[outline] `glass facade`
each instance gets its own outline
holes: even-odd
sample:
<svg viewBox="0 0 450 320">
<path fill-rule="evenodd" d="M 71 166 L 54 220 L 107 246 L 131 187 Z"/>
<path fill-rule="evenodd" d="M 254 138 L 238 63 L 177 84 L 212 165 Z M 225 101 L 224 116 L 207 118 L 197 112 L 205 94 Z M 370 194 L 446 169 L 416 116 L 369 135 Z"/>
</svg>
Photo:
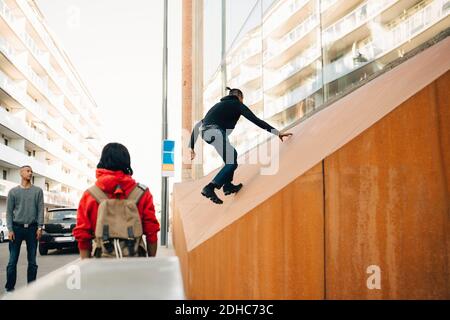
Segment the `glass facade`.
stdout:
<svg viewBox="0 0 450 320">
<path fill-rule="evenodd" d="M 306 116 L 317 108 L 373 74 L 450 26 L 450 0 L 245 0 L 206 0 L 204 12 L 204 54 L 205 64 L 204 85 L 204 114 L 220 99 L 225 86 L 240 88 L 245 94 L 244 102 L 260 117 L 279 129 L 285 128 Z M 255 146 L 269 134 L 242 118 L 230 137 L 240 154 Z M 221 161 L 212 150 L 204 150 L 205 173 L 221 165 Z M 222 58 L 222 39 L 225 35 L 226 53 Z M 226 9 L 223 16 L 222 9 L 224 4 Z M 208 53 L 213 51 L 213 55 L 208 58 Z"/>
</svg>

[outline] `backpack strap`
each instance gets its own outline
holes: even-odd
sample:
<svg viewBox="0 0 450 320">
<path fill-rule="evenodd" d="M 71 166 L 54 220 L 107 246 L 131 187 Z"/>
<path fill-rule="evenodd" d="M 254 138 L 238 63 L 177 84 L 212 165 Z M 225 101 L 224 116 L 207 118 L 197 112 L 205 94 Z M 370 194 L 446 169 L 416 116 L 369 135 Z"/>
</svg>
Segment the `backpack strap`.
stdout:
<svg viewBox="0 0 450 320">
<path fill-rule="evenodd" d="M 97 202 L 99 205 L 103 200 L 107 200 L 109 199 L 107 196 L 98 186 L 94 185 L 87 190 Z"/>
<path fill-rule="evenodd" d="M 144 193 L 147 189 L 148 188 L 144 185 L 139 183 L 136 186 L 131 192 L 128 197 L 128 199 L 134 201 L 135 204 L 137 205 L 139 202 Z"/>
</svg>

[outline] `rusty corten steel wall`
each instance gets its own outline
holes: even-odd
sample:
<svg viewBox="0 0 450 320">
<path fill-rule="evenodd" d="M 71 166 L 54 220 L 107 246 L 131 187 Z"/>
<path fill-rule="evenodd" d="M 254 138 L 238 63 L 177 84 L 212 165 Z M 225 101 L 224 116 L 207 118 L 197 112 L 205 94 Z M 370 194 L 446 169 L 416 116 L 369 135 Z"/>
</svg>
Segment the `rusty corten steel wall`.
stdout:
<svg viewBox="0 0 450 320">
<path fill-rule="evenodd" d="M 411 98 L 369 129 L 325 160 L 326 228 L 326 298 L 333 299 L 450 299 L 449 256 L 449 222 L 450 114 L 450 72 L 447 73 Z M 366 283 L 368 276 L 366 270 L 371 264 L 381 267 L 381 290 L 368 290 Z"/>
<path fill-rule="evenodd" d="M 449 100 L 450 72 L 447 72 L 363 133 L 243 217 L 191 251 L 187 251 L 181 218 L 175 208 L 174 243 L 181 261 L 187 297 L 191 299 L 450 299 L 449 207 L 450 161 L 450 104 Z M 381 290 L 369 290 L 366 283 L 370 275 L 366 271 L 371 264 L 381 267 Z"/>
<path fill-rule="evenodd" d="M 324 295 L 323 289 L 324 265 L 323 245 L 324 241 L 323 228 L 323 180 L 322 163 L 320 163 L 274 196 L 222 231 L 187 254 L 182 249 L 186 247 L 181 230 L 181 221 L 178 216 L 175 220 L 175 228 L 178 232 L 174 242 L 184 270 L 186 296 L 193 299 L 322 299 Z"/>
<path fill-rule="evenodd" d="M 182 274 L 185 293 L 186 297 L 189 298 L 188 293 L 189 284 L 188 279 L 189 279 L 187 271 L 189 267 L 188 258 L 188 253 L 185 241 L 185 236 L 183 226 L 180 217 L 179 213 L 175 206 L 174 210 L 173 225 L 173 231 L 172 238 L 177 256 L 179 257 Z"/>
</svg>

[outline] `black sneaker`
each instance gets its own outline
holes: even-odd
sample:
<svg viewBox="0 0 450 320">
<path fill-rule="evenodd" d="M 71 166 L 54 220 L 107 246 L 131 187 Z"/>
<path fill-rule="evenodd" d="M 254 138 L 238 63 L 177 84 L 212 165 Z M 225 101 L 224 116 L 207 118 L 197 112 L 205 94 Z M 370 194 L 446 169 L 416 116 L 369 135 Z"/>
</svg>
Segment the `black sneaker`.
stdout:
<svg viewBox="0 0 450 320">
<path fill-rule="evenodd" d="M 234 193 L 238 193 L 243 186 L 242 183 L 238 184 L 239 185 L 234 185 L 231 183 L 223 186 L 223 191 L 225 195 L 229 195 Z"/>
<path fill-rule="evenodd" d="M 217 204 L 222 204 L 223 202 L 216 194 L 213 187 L 209 185 L 206 185 L 201 192 L 201 194 L 205 197 L 209 199 L 213 202 Z"/>
</svg>

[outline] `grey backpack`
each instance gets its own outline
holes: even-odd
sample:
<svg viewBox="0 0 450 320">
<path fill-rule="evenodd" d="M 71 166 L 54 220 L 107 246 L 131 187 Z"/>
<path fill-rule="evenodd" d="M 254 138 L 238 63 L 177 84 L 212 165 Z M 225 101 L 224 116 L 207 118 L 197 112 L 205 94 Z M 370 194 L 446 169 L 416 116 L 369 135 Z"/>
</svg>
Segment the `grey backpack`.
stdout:
<svg viewBox="0 0 450 320">
<path fill-rule="evenodd" d="M 98 187 L 95 185 L 87 190 L 96 200 L 99 205 L 95 233 L 95 237 L 93 241 L 93 256 L 98 258 L 102 257 L 115 258 L 147 256 L 147 251 L 146 244 L 143 240 L 143 232 L 142 225 L 137 205 L 147 188 L 139 183 L 131 192 L 127 199 L 111 199 Z"/>
</svg>

